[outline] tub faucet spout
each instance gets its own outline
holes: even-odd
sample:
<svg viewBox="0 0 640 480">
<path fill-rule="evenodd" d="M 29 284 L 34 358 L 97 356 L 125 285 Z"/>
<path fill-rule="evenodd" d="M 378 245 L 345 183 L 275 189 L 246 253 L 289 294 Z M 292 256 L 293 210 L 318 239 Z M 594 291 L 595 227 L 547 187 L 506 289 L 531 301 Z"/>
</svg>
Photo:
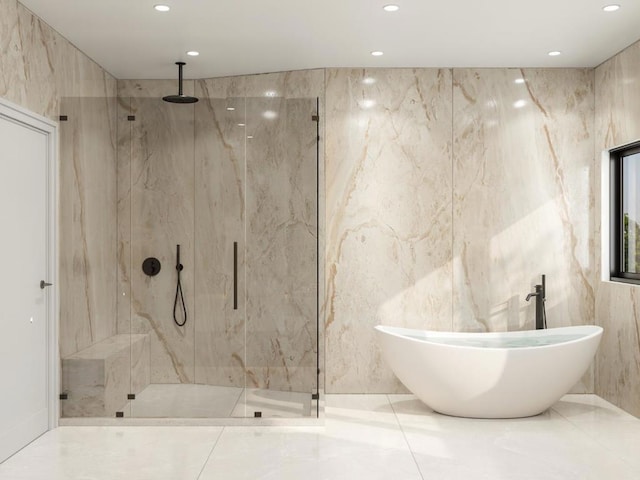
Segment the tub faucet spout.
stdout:
<svg viewBox="0 0 640 480">
<path fill-rule="evenodd" d="M 527 303 L 532 297 L 536 296 L 536 300 L 535 329 L 542 329 L 546 328 L 546 324 L 545 311 L 544 303 L 546 299 L 546 294 L 545 275 L 542 275 L 542 283 L 535 286 L 535 292 L 529 293 L 526 298 Z"/>
</svg>

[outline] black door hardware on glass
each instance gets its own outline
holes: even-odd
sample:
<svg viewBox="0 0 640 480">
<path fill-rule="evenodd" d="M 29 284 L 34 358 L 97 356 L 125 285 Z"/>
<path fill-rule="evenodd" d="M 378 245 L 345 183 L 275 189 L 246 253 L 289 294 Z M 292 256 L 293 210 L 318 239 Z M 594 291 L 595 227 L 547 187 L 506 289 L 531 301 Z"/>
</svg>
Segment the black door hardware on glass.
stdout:
<svg viewBox="0 0 640 480">
<path fill-rule="evenodd" d="M 237 311 L 238 305 L 238 243 L 234 241 L 233 248 L 233 305 L 233 309 Z"/>
<path fill-rule="evenodd" d="M 184 326 L 187 321 L 187 315 L 186 304 L 184 299 L 182 287 L 181 282 L 181 273 L 184 267 L 180 261 L 180 245 L 177 245 L 176 269 L 177 271 L 177 280 L 176 291 L 174 301 L 173 314 L 174 322 L 179 326 Z M 181 309 L 183 313 L 183 320 L 181 323 L 178 319 L 178 304 L 179 300 L 181 304 Z"/>
<path fill-rule="evenodd" d="M 40 283 L 40 288 L 43 289 L 44 289 L 49 286 L 52 286 L 52 283 L 49 283 L 43 280 L 41 280 Z"/>
</svg>

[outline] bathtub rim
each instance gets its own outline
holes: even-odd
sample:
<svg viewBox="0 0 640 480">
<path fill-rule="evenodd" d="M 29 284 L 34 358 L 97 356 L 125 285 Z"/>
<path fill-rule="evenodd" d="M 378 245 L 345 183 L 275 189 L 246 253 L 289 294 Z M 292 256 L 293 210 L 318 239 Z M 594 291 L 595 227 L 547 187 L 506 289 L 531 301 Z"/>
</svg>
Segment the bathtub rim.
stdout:
<svg viewBox="0 0 640 480">
<path fill-rule="evenodd" d="M 457 332 L 426 330 L 403 327 L 399 327 L 384 325 L 377 325 L 373 328 L 379 333 L 389 335 L 407 341 L 439 347 L 486 351 L 503 351 L 507 350 L 528 351 L 533 350 L 555 348 L 585 341 L 594 337 L 601 336 L 604 331 L 603 327 L 596 325 L 582 325 L 558 327 L 536 330 L 525 330 L 498 332 Z M 407 332 L 418 332 L 440 338 L 475 338 L 479 337 L 492 338 L 506 338 L 541 337 L 551 334 L 574 333 L 580 333 L 581 331 L 585 334 L 575 339 L 547 345 L 540 345 L 517 347 L 483 347 L 463 345 L 456 345 L 431 341 L 427 338 L 422 339 L 408 336 Z"/>
</svg>

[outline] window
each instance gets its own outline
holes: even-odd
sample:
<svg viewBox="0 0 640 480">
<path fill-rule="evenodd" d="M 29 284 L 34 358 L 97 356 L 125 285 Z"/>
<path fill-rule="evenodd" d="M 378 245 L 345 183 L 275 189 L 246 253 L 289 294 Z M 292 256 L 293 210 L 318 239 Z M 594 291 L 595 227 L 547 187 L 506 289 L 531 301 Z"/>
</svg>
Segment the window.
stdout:
<svg viewBox="0 0 640 480">
<path fill-rule="evenodd" d="M 611 229 L 611 280 L 640 284 L 640 142 L 611 151 Z"/>
</svg>

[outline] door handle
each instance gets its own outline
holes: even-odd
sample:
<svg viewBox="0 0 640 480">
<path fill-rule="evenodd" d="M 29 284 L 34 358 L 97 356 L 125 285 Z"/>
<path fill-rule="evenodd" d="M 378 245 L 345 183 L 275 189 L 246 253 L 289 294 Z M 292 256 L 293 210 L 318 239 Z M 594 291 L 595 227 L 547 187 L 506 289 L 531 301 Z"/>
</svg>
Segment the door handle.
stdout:
<svg viewBox="0 0 640 480">
<path fill-rule="evenodd" d="M 43 289 L 44 289 L 49 286 L 52 286 L 52 283 L 48 283 L 43 280 L 41 280 L 40 284 L 40 288 Z"/>
<path fill-rule="evenodd" d="M 236 310 L 238 309 L 238 242 L 234 242 L 233 245 L 233 309 Z"/>
</svg>

